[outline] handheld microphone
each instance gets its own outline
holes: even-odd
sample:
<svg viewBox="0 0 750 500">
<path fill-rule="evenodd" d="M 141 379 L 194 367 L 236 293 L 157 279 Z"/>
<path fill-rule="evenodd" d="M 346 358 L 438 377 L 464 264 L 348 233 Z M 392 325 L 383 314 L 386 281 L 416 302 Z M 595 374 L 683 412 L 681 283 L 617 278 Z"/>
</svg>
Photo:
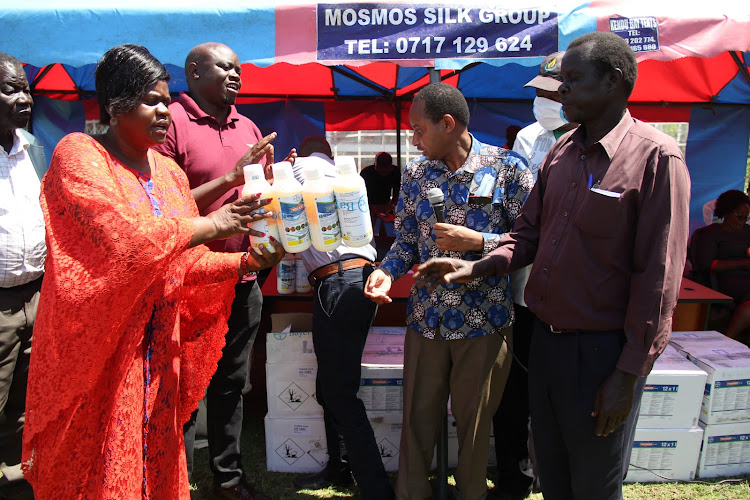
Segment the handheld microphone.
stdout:
<svg viewBox="0 0 750 500">
<path fill-rule="evenodd" d="M 427 195 L 428 200 L 431 204 L 434 210 L 436 217 L 438 223 L 445 223 L 445 212 L 444 195 L 441 189 L 437 187 L 435 187 L 428 190 Z"/>
</svg>

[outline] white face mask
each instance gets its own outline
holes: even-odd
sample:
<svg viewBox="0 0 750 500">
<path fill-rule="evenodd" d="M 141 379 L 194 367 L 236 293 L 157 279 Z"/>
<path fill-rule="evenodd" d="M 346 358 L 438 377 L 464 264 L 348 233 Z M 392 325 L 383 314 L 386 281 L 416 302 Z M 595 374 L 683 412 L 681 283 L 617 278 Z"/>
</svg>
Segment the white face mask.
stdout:
<svg viewBox="0 0 750 500">
<path fill-rule="evenodd" d="M 564 117 L 561 103 L 542 97 L 537 96 L 534 101 L 533 106 L 533 113 L 538 123 L 546 130 L 553 131 L 569 123 Z"/>
</svg>

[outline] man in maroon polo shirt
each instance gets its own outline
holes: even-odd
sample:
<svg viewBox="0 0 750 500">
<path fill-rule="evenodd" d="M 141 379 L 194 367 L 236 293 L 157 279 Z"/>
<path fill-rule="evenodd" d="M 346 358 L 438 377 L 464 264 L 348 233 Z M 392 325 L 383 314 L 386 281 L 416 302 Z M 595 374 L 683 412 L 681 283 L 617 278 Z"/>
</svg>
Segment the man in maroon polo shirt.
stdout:
<svg viewBox="0 0 750 500">
<path fill-rule="evenodd" d="M 496 251 L 476 262 L 440 258 L 422 265 L 415 277 L 435 287 L 448 282 L 505 273 L 534 262 L 525 292 L 527 306 L 538 318 L 533 331 L 529 363 L 529 397 L 536 463 L 545 499 L 585 499 L 617 500 L 622 498 L 624 426 L 634 400 L 634 383 L 639 376 L 646 376 L 668 342 L 687 251 L 690 181 L 681 151 L 673 139 L 630 116 L 626 106 L 636 81 L 637 65 L 632 51 L 624 40 L 611 33 L 596 32 L 583 35 L 569 44 L 562 62 L 561 102 L 566 119 L 581 126 L 561 137 L 546 156 L 534 188 L 515 223 L 514 231 L 503 237 Z"/>
<path fill-rule="evenodd" d="M 259 162 L 269 167 L 273 162 L 273 147 L 270 142 L 276 137 L 275 131 L 264 138 L 255 124 L 237 111 L 234 102 L 241 87 L 240 64 L 237 56 L 228 46 L 218 43 L 205 43 L 192 48 L 184 63 L 189 91 L 170 105 L 172 124 L 164 143 L 155 149 L 174 159 L 185 171 L 201 214 L 208 213 L 238 198 L 244 183 L 242 166 Z M 261 291 L 254 276 L 237 283 L 223 354 L 207 391 L 207 418 L 210 466 L 215 478 L 210 497 L 225 499 L 266 499 L 264 495 L 256 492 L 248 481 L 242 468 L 239 442 L 242 428 L 243 410 L 243 390 L 249 370 L 249 354 L 259 326 L 262 303 Z M 246 251 L 249 245 L 248 236 L 237 236 L 212 242 L 207 245 L 214 251 L 235 252 Z M 193 451 L 196 413 L 184 427 L 188 472 L 192 472 Z"/>
</svg>

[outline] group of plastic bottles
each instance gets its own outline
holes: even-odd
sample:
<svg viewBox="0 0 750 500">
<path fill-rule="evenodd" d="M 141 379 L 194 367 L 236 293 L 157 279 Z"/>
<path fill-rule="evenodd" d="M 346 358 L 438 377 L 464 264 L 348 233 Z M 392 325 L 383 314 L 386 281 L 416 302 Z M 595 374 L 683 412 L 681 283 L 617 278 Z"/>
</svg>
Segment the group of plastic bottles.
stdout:
<svg viewBox="0 0 750 500">
<path fill-rule="evenodd" d="M 352 247 L 359 247 L 370 243 L 373 233 L 365 184 L 363 179 L 358 175 L 353 157 L 341 157 L 336 160 L 337 177 L 331 181 L 313 164 L 304 168 L 305 184 L 301 184 L 294 178 L 291 164 L 285 161 L 272 165 L 274 184 L 270 186 L 265 177 L 261 164 L 248 165 L 244 167 L 245 185 L 242 191 L 243 196 L 260 192 L 262 198 L 271 198 L 273 202 L 267 207 L 276 214 L 273 219 L 266 219 L 249 224 L 252 229 L 266 234 L 262 237 L 251 236 L 251 247 L 264 246 L 273 253 L 273 248 L 268 239 L 273 237 L 283 245 L 287 253 L 297 253 L 308 249 L 311 245 L 317 250 L 323 252 L 334 250 L 343 242 Z"/>
<path fill-rule="evenodd" d="M 311 286 L 308 280 L 308 275 L 303 261 L 298 257 L 293 254 L 289 253 L 276 265 L 277 289 L 279 294 L 306 293 L 311 291 Z"/>
</svg>

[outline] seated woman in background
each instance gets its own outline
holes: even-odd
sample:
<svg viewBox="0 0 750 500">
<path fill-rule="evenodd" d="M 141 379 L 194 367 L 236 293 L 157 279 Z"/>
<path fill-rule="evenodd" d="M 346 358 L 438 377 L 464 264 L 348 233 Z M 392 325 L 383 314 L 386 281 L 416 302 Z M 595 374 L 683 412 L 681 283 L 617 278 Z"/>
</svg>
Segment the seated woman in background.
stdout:
<svg viewBox="0 0 750 500">
<path fill-rule="evenodd" d="M 748 196 L 739 190 L 731 190 L 721 194 L 716 201 L 715 216 L 723 218 L 723 222 L 697 229 L 694 233 L 691 242 L 691 249 L 694 275 L 696 280 L 734 298 L 736 307 L 725 333 L 729 336 L 750 345 L 750 227 L 746 223 L 750 209 Z"/>
<path fill-rule="evenodd" d="M 220 357 L 237 278 L 274 264 L 285 254 L 280 244 L 274 244 L 275 253 L 213 253 L 202 243 L 239 234 L 257 234 L 246 225 L 265 216 L 250 213 L 268 203 L 253 194 L 200 218 L 184 172 L 171 160 L 149 149 L 164 140 L 171 121 L 167 70 L 143 46 L 121 45 L 105 53 L 96 69 L 96 86 L 102 122 L 110 126 L 105 134 L 93 137 L 78 133 L 64 137 L 55 150 L 42 186 L 41 202 L 47 229 L 48 254 L 31 355 L 24 437 L 24 471 L 38 499 L 190 499 L 182 428 L 204 393 Z"/>
</svg>

